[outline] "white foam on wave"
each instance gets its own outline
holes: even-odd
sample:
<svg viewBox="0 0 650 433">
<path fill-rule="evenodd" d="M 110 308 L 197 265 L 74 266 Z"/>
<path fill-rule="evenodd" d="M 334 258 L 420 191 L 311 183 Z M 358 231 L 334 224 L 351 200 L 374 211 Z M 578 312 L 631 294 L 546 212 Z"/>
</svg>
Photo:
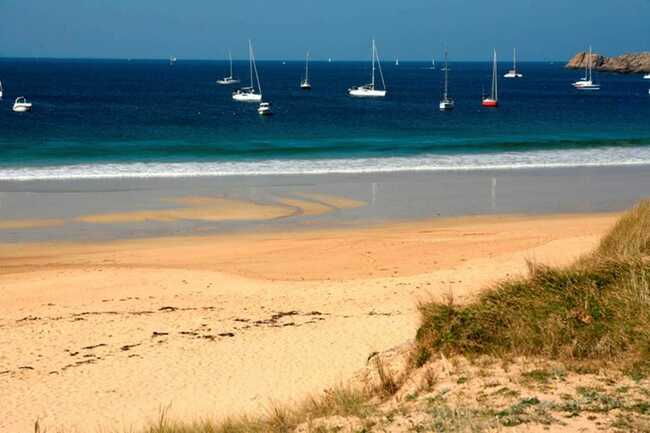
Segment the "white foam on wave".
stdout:
<svg viewBox="0 0 650 433">
<path fill-rule="evenodd" d="M 161 163 L 156 162 L 136 163 L 108 163 L 8 168 L 0 168 L 0 180 L 12 180 L 16 181 L 69 179 L 175 177 L 226 176 L 281 175 L 318 174 L 345 174 L 414 171 L 453 171 L 499 169 L 553 168 L 566 167 L 611 166 L 650 165 L 650 147 L 601 147 L 599 148 L 559 150 L 543 150 L 537 151 L 441 155 L 435 154 L 401 157 L 302 160 L 286 160 L 198 162 Z"/>
</svg>

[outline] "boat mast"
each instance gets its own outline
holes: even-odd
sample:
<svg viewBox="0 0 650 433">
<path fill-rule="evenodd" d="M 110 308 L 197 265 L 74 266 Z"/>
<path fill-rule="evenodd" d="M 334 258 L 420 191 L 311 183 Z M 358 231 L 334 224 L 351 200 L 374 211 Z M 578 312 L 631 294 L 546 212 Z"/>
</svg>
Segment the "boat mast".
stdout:
<svg viewBox="0 0 650 433">
<path fill-rule="evenodd" d="M 375 41 L 373 38 L 372 43 L 372 75 L 371 84 L 374 89 L 375 81 Z"/>
<path fill-rule="evenodd" d="M 229 53 L 230 71 L 230 78 L 233 78 L 233 64 L 231 51 L 229 49 Z"/>
<path fill-rule="evenodd" d="M 493 67 L 492 88 L 492 93 L 491 98 L 496 101 L 498 97 L 497 71 L 497 58 L 496 49 L 494 49 L 493 60 Z"/>
<path fill-rule="evenodd" d="M 513 69 L 515 72 L 515 74 L 517 69 L 516 64 L 516 48 L 513 48 Z"/>
<path fill-rule="evenodd" d="M 591 71 L 591 45 L 589 45 L 589 57 L 587 60 L 587 69 L 588 73 L 587 78 L 589 81 L 592 81 L 591 76 L 592 72 Z"/>
<path fill-rule="evenodd" d="M 445 58 L 445 69 L 444 67 L 445 75 L 444 96 L 444 100 L 447 101 L 448 99 L 448 53 L 446 49 L 444 54 Z"/>
<path fill-rule="evenodd" d="M 256 65 L 255 57 L 253 49 L 251 44 L 250 48 L 251 52 L 251 60 L 252 64 L 255 74 L 258 90 L 261 96 L 262 92 L 261 85 L 260 83 L 258 71 Z M 251 76 L 251 87 L 253 87 L 252 78 Z"/>
<path fill-rule="evenodd" d="M 250 87 L 253 88 L 253 52 L 251 40 L 249 39 L 249 59 L 250 79 Z"/>
<path fill-rule="evenodd" d="M 309 51 L 307 51 L 306 58 L 306 67 L 305 78 L 305 82 L 308 83 L 309 81 L 309 61 L 310 55 Z"/>
<path fill-rule="evenodd" d="M 374 56 L 375 55 L 379 71 L 383 89 L 386 90 L 386 87 L 384 79 L 383 72 L 381 67 L 381 63 L 379 58 L 378 51 L 375 44 L 373 39 Z M 374 78 L 373 80 L 373 85 L 374 83 Z"/>
</svg>

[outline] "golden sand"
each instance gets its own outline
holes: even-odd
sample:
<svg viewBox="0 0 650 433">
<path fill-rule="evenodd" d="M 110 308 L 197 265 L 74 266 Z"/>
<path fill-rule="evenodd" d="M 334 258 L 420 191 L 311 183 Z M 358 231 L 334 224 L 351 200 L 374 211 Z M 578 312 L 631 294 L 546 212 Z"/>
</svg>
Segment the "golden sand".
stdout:
<svg viewBox="0 0 650 433">
<path fill-rule="evenodd" d="M 103 427 L 113 431 L 137 427 L 156 416 L 160 408 L 171 404 L 171 415 L 187 419 L 263 410 L 272 402 L 298 399 L 348 378 L 365 365 L 368 354 L 398 345 L 413 337 L 417 324 L 416 299 L 453 293 L 459 300 L 467 299 L 494 280 L 526 271 L 526 259 L 562 265 L 593 248 L 617 215 L 584 215 L 485 217 L 421 221 L 367 227 L 134 240 L 87 244 L 67 243 L 0 245 L 0 409 L 0 432 L 30 431 L 37 416 L 51 432 L 61 428 L 93 431 Z"/>
</svg>

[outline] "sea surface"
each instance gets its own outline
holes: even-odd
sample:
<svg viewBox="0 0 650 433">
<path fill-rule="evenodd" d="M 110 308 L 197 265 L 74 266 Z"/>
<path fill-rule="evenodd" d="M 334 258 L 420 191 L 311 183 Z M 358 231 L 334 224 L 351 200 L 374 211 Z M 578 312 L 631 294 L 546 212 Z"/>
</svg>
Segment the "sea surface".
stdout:
<svg viewBox="0 0 650 433">
<path fill-rule="evenodd" d="M 301 91 L 298 86 L 304 70 L 304 62 L 258 61 L 264 99 L 272 103 L 275 116 L 264 118 L 256 113 L 257 104 L 234 102 L 230 95 L 234 87 L 217 85 L 215 80 L 227 74 L 227 64 L 222 61 L 179 61 L 171 67 L 167 61 L 0 59 L 0 75 L 5 95 L 0 104 L 0 180 L 103 178 L 345 173 L 591 166 L 650 165 L 650 82 L 637 75 L 596 74 L 601 92 L 578 92 L 569 85 L 583 74 L 563 69 L 563 63 L 521 63 L 519 70 L 526 76 L 519 80 L 500 79 L 500 107 L 494 111 L 480 107 L 482 89 L 490 89 L 491 63 L 487 62 L 450 62 L 450 95 L 457 101 L 454 112 L 438 111 L 444 75 L 440 68 L 431 71 L 427 62 L 382 63 L 389 95 L 382 99 L 357 99 L 347 96 L 347 88 L 370 81 L 370 62 L 311 62 L 312 91 Z M 32 113 L 15 113 L 10 109 L 16 96 L 25 96 L 35 105 Z M 235 74 L 248 84 L 248 61 L 235 61 Z M 501 77 L 511 64 L 504 62 L 499 65 Z"/>
</svg>

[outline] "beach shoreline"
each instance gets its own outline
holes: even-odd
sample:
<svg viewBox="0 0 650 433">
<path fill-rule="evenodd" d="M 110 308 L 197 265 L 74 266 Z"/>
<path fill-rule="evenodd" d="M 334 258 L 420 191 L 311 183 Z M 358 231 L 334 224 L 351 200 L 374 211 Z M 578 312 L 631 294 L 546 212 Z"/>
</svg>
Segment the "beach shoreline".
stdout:
<svg viewBox="0 0 650 433">
<path fill-rule="evenodd" d="M 116 239 L 151 238 L 182 235 L 187 236 L 325 227 L 362 226 L 387 222 L 482 215 L 524 214 L 529 215 L 612 212 L 622 211 L 649 193 L 650 183 L 646 167 L 575 167 L 546 169 L 379 173 L 344 175 L 298 175 L 131 179 L 94 179 L 43 181 L 0 181 L 0 243 L 63 241 L 104 241 Z"/>
</svg>

